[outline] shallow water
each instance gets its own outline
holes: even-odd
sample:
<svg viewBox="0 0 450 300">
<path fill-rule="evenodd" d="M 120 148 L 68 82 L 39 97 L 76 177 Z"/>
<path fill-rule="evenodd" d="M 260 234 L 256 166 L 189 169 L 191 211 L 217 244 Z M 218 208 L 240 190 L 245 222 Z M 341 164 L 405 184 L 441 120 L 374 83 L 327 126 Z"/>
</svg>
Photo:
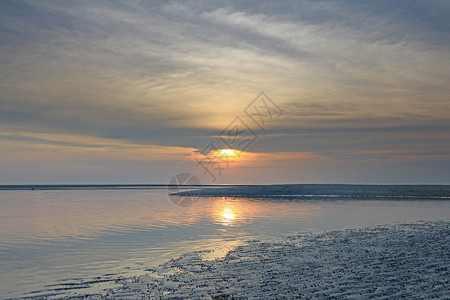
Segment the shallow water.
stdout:
<svg viewBox="0 0 450 300">
<path fill-rule="evenodd" d="M 268 239 L 297 232 L 314 232 L 326 230 L 360 227 L 370 225 L 421 220 L 432 220 L 447 219 L 450 214 L 450 201 L 440 200 L 413 201 L 369 200 L 319 200 L 236 198 L 201 198 L 192 206 L 183 208 L 174 205 L 169 201 L 166 189 L 128 190 L 31 190 L 0 191 L 0 298 L 6 298 L 39 295 L 52 288 L 47 285 L 69 283 L 86 278 L 93 278 L 107 274 L 131 274 L 143 266 L 152 267 L 186 252 L 229 245 L 252 238 Z"/>
</svg>

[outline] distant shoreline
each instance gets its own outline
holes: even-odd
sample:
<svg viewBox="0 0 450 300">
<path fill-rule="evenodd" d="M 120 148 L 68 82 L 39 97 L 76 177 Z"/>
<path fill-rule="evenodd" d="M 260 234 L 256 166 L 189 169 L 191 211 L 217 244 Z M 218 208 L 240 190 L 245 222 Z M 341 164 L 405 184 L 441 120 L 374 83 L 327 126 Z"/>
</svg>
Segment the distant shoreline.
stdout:
<svg viewBox="0 0 450 300">
<path fill-rule="evenodd" d="M 405 199 L 403 198 L 414 199 L 450 199 L 450 185 L 425 185 L 421 184 L 413 185 L 358 184 L 284 184 L 262 185 L 230 185 L 226 184 L 222 185 L 180 185 L 158 184 L 29 184 L 25 185 L 0 185 L 0 191 L 23 191 L 28 190 L 32 191 L 49 190 L 137 190 L 167 189 L 170 195 L 205 197 L 258 197 L 271 198 L 275 197 L 290 198 L 324 198 L 328 199 L 339 198 Z"/>
<path fill-rule="evenodd" d="M 366 185 L 344 184 L 287 184 L 285 185 L 266 185 L 244 186 L 221 187 L 202 189 L 196 189 L 174 193 L 171 195 L 202 197 L 286 197 L 311 198 L 325 198 L 386 198 L 390 199 L 415 198 L 421 199 L 425 198 L 434 199 L 450 199 L 450 185 Z"/>
<path fill-rule="evenodd" d="M 190 189 L 194 188 L 215 187 L 222 187 L 225 185 L 179 185 L 157 184 L 72 184 L 29 184 L 25 185 L 0 185 L 0 191 L 3 190 L 93 190 L 100 189 L 105 190 L 112 189 L 116 190 L 121 189 Z"/>
<path fill-rule="evenodd" d="M 171 196 L 192 197 L 243 197 L 276 198 L 291 199 L 295 198 L 306 199 L 366 199 L 389 200 L 420 200 L 425 199 L 446 200 L 450 200 L 450 185 L 375 185 L 343 184 L 285 184 L 263 185 L 179 185 L 157 184 L 89 184 L 83 185 L 79 184 L 75 185 L 63 184 L 65 185 L 0 185 L 0 191 L 42 191 L 111 190 L 156 190 L 166 189 Z"/>
</svg>

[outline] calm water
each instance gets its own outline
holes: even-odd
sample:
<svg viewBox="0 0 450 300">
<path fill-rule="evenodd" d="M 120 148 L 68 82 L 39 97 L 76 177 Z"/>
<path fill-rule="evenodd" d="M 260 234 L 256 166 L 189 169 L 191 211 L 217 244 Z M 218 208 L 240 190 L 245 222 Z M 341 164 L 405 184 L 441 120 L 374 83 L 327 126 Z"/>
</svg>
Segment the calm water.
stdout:
<svg viewBox="0 0 450 300">
<path fill-rule="evenodd" d="M 92 278 L 109 274 L 130 274 L 143 266 L 154 266 L 188 251 L 232 245 L 250 238 L 271 238 L 298 232 L 309 232 L 358 227 L 369 225 L 408 221 L 448 219 L 450 215 L 450 201 L 324 200 L 278 200 L 247 198 L 201 198 L 195 205 L 185 208 L 175 206 L 168 199 L 166 190 L 160 189 L 141 190 L 129 189 L 125 190 L 70 190 L 0 191 L 0 298 L 6 298 L 43 294 L 53 284 L 75 281 L 81 278 Z"/>
</svg>

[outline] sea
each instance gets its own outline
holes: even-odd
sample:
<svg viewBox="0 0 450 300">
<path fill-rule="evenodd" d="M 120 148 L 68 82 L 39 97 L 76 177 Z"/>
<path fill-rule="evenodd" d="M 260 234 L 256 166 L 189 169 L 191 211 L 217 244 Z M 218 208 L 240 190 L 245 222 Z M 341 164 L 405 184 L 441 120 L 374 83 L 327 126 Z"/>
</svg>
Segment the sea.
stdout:
<svg viewBox="0 0 450 300">
<path fill-rule="evenodd" d="M 19 186 L 0 186 L 0 299 L 44 297 L 58 297 L 72 288 L 79 288 L 86 282 L 98 281 L 101 287 L 115 287 L 112 278 L 138 275 L 184 253 L 199 250 L 229 249 L 248 240 L 267 240 L 304 232 L 318 232 L 400 222 L 450 219 L 450 201 L 448 197 L 429 199 L 405 197 L 390 199 L 376 199 L 317 196 L 308 198 L 276 197 L 197 197 L 191 202 L 180 205 L 170 194 L 181 188 L 161 185 L 23 185 Z M 183 186 L 182 189 L 213 188 L 217 186 Z"/>
</svg>

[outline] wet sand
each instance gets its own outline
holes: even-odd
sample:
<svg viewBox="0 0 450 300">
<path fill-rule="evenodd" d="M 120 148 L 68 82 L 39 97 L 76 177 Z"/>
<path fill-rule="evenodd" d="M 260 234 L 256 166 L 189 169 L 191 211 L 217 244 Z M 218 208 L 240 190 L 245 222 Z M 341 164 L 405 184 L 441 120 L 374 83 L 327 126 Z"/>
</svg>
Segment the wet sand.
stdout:
<svg viewBox="0 0 450 300">
<path fill-rule="evenodd" d="M 281 239 L 268 241 L 249 241 L 215 257 L 210 251 L 204 251 L 189 253 L 168 262 L 155 269 L 147 269 L 143 275 L 126 278 L 114 278 L 115 287 L 84 295 L 90 298 L 101 299 L 301 299 L 374 299 L 444 299 L 450 295 L 450 221 L 438 221 L 388 225 L 311 234 L 300 234 Z M 81 291 L 73 290 L 65 296 L 80 298 Z"/>
</svg>

